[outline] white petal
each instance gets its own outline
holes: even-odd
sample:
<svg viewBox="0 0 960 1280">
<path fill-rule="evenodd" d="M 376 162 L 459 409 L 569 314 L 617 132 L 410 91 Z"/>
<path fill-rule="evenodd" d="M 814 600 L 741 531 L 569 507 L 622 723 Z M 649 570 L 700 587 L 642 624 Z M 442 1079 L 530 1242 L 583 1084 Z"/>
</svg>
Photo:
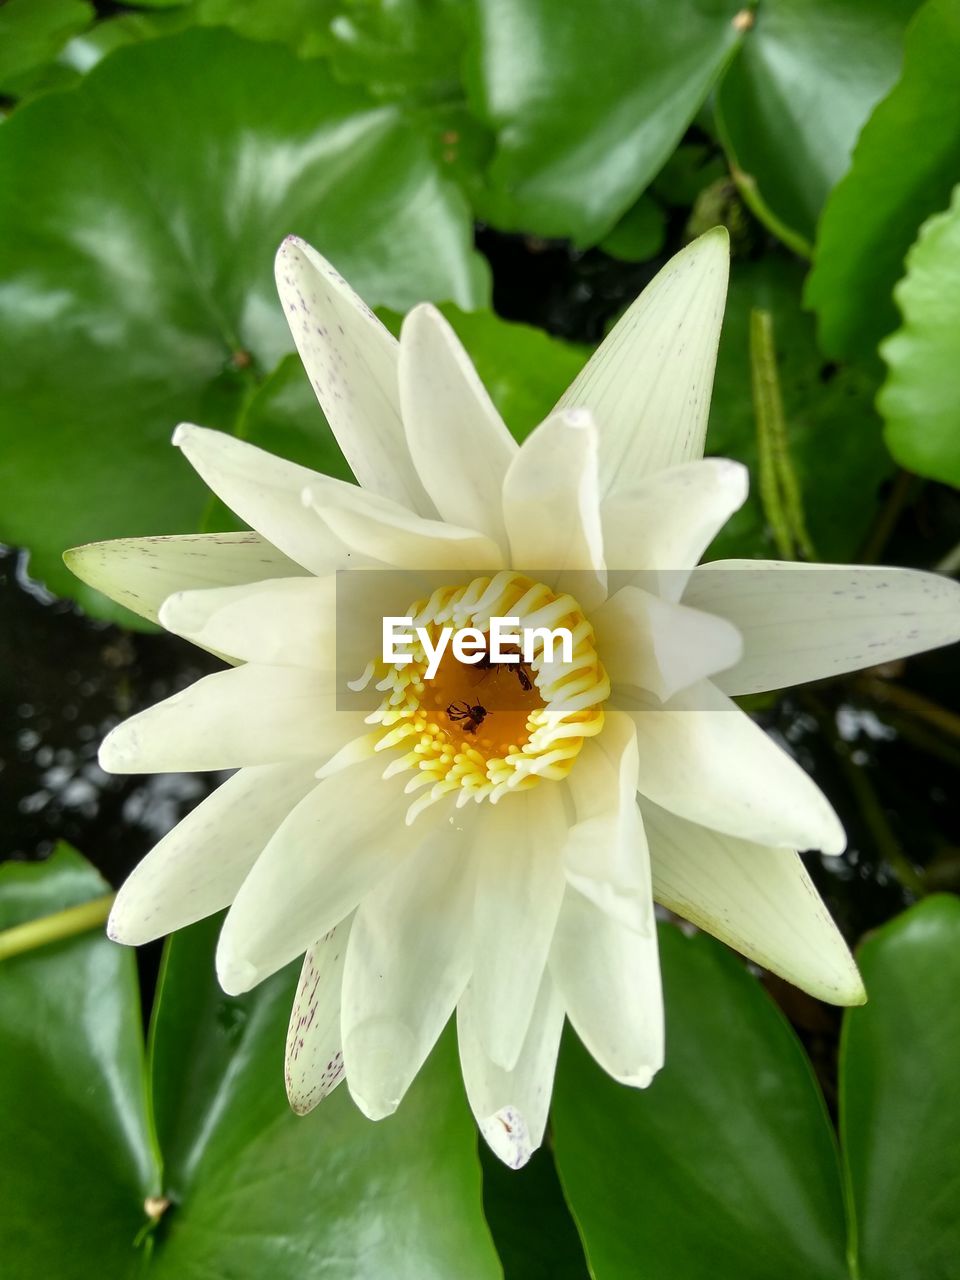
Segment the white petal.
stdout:
<svg viewBox="0 0 960 1280">
<path fill-rule="evenodd" d="M 709 458 L 677 465 L 655 473 L 620 489 L 601 503 L 605 562 L 608 569 L 651 574 L 657 594 L 671 601 L 679 601 L 691 570 L 731 515 L 743 505 L 749 491 L 749 472 L 743 464 L 725 459 Z"/>
<path fill-rule="evenodd" d="M 478 1034 L 490 1059 L 507 1070 L 513 1067 L 522 1048 L 546 962 L 564 888 L 563 852 L 567 831 L 561 790 L 549 782 L 504 798 L 478 816 L 476 835 L 477 888 L 473 925 L 473 991 Z"/>
<path fill-rule="evenodd" d="M 602 734 L 586 741 L 567 781 L 575 808 L 575 821 L 568 833 L 565 855 L 567 880 L 596 905 L 621 923 L 640 932 L 650 933 L 654 927 L 648 849 L 636 800 L 638 757 L 635 725 L 629 716 L 617 711 L 607 711 Z"/>
<path fill-rule="evenodd" d="M 313 483 L 305 489 L 303 498 L 338 542 L 350 548 L 351 557 L 342 567 L 353 567 L 355 562 L 380 562 L 383 566 L 406 570 L 481 569 L 495 570 L 503 566 L 503 556 L 498 544 L 477 531 L 412 514 L 399 506 L 349 485 L 327 480 L 324 484 Z"/>
<path fill-rule="evenodd" d="M 182 423 L 174 433 L 173 440 L 210 489 L 236 514 L 297 563 L 318 576 L 329 574 L 346 562 L 344 546 L 315 515 L 304 507 L 301 494 L 311 483 L 334 482 L 309 469 L 287 461 L 225 433 Z"/>
<path fill-rule="evenodd" d="M 507 550 L 501 498 L 504 477 L 518 449 L 452 328 L 435 308 L 426 304 L 414 308 L 405 319 L 401 333 L 399 378 L 402 414 L 411 457 L 431 498 L 444 521 L 480 530 Z"/>
<path fill-rule="evenodd" d="M 941 575 L 899 568 L 810 565 L 788 562 L 729 560 L 705 565 L 691 576 L 684 601 L 728 618 L 742 631 L 745 646 L 742 660 L 715 681 L 729 694 L 743 694 L 777 689 L 883 663 L 960 640 L 960 584 Z"/>
<path fill-rule="evenodd" d="M 865 995 L 855 962 L 817 892 L 798 854 L 792 850 L 762 846 L 689 823 L 647 802 L 641 802 L 650 845 L 655 897 L 663 905 L 719 938 L 749 958 L 820 999 L 843 1005 L 863 1003 Z"/>
<path fill-rule="evenodd" d="M 737 628 L 725 619 L 661 599 L 638 587 L 626 586 L 610 597 L 591 617 L 602 662 L 612 683 L 634 685 L 665 701 L 681 690 L 738 662 L 743 652 L 743 641 Z"/>
<path fill-rule="evenodd" d="M 718 226 L 697 239 L 669 261 L 620 320 L 558 403 L 558 410 L 584 406 L 595 416 L 600 436 L 600 494 L 605 497 L 632 486 L 646 475 L 702 456 L 729 269 L 729 242 L 726 230 Z"/>
<path fill-rule="evenodd" d="M 320 782 L 279 827 L 236 896 L 221 932 L 217 954 L 217 970 L 221 985 L 228 994 L 241 994 L 284 966 L 353 911 L 363 897 L 405 857 L 427 839 L 440 806 L 434 805 L 410 828 L 403 823 L 409 800 L 397 780 L 383 781 L 384 760 L 377 755 Z"/>
<path fill-rule="evenodd" d="M 344 1079 L 340 1022 L 342 977 L 351 919 L 336 926 L 306 951 L 288 1028 L 285 1055 L 285 1081 L 288 1100 L 295 1113 L 302 1116 L 315 1108 Z"/>
<path fill-rule="evenodd" d="M 410 457 L 401 420 L 397 379 L 398 343 L 340 275 L 315 249 L 296 237 L 290 237 L 280 246 L 275 265 L 277 286 L 298 351 L 331 428 L 358 482 L 365 488 L 427 516 L 435 514 Z"/>
<path fill-rule="evenodd" d="M 141 945 L 186 926 L 229 905 L 256 859 L 289 811 L 315 786 L 316 760 L 244 768 L 220 786 L 154 846 L 121 886 L 109 917 L 108 934 L 113 940 L 130 945 Z"/>
<path fill-rule="evenodd" d="M 462 833 L 444 823 L 439 832 L 364 899 L 358 910 L 349 941 L 343 983 L 342 1030 L 346 1076 L 351 1095 L 364 1114 L 376 1121 L 394 1112 L 448 1020 L 469 979 L 471 959 L 469 933 L 473 880 L 470 859 L 465 856 Z"/>
<path fill-rule="evenodd" d="M 230 533 L 123 539 L 86 544 L 64 552 L 65 565 L 81 580 L 141 616 L 156 623 L 162 601 L 175 591 L 249 583 L 267 578 L 301 576 L 306 572 L 254 531 Z"/>
<path fill-rule="evenodd" d="M 245 661 L 270 665 L 293 665 L 331 671 L 336 665 L 336 579 L 332 575 L 325 578 L 279 578 L 235 587 L 179 592 L 165 600 L 158 618 L 167 630 L 205 648 Z"/>
<path fill-rule="evenodd" d="M 323 761 L 353 737 L 368 730 L 360 712 L 337 711 L 332 674 L 285 667 L 250 665 L 208 675 L 174 696 L 125 720 L 107 735 L 100 748 L 99 763 L 109 773 L 138 773 L 227 769 L 308 757 Z"/>
<path fill-rule="evenodd" d="M 841 853 L 846 844 L 843 827 L 826 798 L 804 770 L 734 703 L 706 680 L 677 695 L 666 704 L 643 709 L 640 695 L 630 699 L 622 687 L 617 689 L 617 700 L 637 724 L 640 765 L 638 783 L 640 793 L 678 815 L 736 836 L 781 847 L 819 849 L 827 853 Z"/>
<path fill-rule="evenodd" d="M 541 1144 L 547 1121 L 565 1010 L 549 974 L 545 972 L 522 1050 L 512 1071 L 507 1072 L 493 1063 L 485 1053 L 477 1033 L 472 990 L 469 986 L 459 1003 L 457 1011 L 458 1041 L 463 1078 L 469 1102 L 483 1136 L 496 1155 L 511 1168 L 521 1168 Z"/>
<path fill-rule="evenodd" d="M 569 591 L 586 609 L 603 596 L 603 551 L 597 491 L 597 431 L 590 414 L 582 410 L 556 413 L 533 430 L 510 465 L 503 487 L 503 512 L 511 549 L 511 564 L 517 569 L 537 572 L 541 579 L 560 592 Z M 540 569 L 552 572 L 539 575 Z"/>
<path fill-rule="evenodd" d="M 663 1063 L 664 1051 L 663 1005 L 656 931 L 643 935 L 617 922 L 573 888 L 565 894 L 550 959 L 550 971 L 566 1008 L 568 1018 L 587 1049 L 604 1070 L 623 1084 L 646 1088 Z"/>
</svg>

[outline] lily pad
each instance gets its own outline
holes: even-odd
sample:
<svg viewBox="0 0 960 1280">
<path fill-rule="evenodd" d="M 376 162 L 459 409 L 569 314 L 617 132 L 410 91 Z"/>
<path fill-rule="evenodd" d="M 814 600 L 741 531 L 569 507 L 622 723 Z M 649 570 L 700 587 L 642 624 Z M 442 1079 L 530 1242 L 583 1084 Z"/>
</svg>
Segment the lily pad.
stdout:
<svg viewBox="0 0 960 1280">
<path fill-rule="evenodd" d="M 944 895 L 931 897 L 881 928 L 864 942 L 858 958 L 870 998 L 867 1005 L 847 1013 L 841 1049 L 841 1123 L 856 1220 L 857 1274 L 865 1280 L 945 1280 L 954 1273 L 960 1252 L 960 1221 L 955 1210 L 960 1188 L 960 1105 L 957 1090 L 957 1066 L 960 1061 L 960 899 Z"/>
<path fill-rule="evenodd" d="M 0 209 L 0 486 L 5 494 L 0 537 L 31 549 L 30 571 L 57 591 L 104 611 L 59 563 L 64 547 L 106 537 L 197 530 L 207 504 L 206 493 L 168 441 L 180 419 L 234 430 L 260 380 L 292 346 L 272 280 L 273 253 L 285 233 L 301 233 L 332 259 L 370 301 L 403 309 L 424 298 L 477 305 L 487 296 L 487 268 L 473 249 L 470 213 L 459 191 L 442 176 L 426 141 L 395 109 L 336 82 L 323 64 L 300 60 L 280 45 L 247 42 L 224 30 L 196 30 L 120 49 L 71 90 L 38 99 L 17 111 L 0 132 L 0 185 L 19 194 Z"/>
<path fill-rule="evenodd" d="M 900 71 L 904 30 L 919 0 L 830 0 L 765 0 L 757 9 L 740 51 L 724 77 L 717 94 L 717 123 L 745 193 L 755 211 L 779 233 L 799 244 L 812 242 L 816 223 L 829 192 L 846 171 L 857 136 L 876 103 L 889 91 Z"/>
<path fill-rule="evenodd" d="M 951 208 L 927 221 L 907 258 L 907 273 L 895 290 L 895 298 L 904 318 L 901 328 L 883 343 L 880 350 L 889 370 L 877 404 L 886 421 L 886 439 L 892 454 L 902 465 L 919 474 L 960 486 L 960 364 L 957 359 L 957 343 L 960 332 L 960 186 L 956 187 Z"/>
<path fill-rule="evenodd" d="M 733 1276 L 740 1280 L 840 1280 L 844 1275 L 845 1233 L 840 1166 L 824 1104 L 804 1052 L 786 1021 L 736 957 L 704 934 L 687 938 L 674 926 L 660 927 L 667 1021 L 667 1064 L 646 1091 L 627 1089 L 606 1076 L 572 1036 L 566 1037 L 555 1093 L 553 1116 L 558 1169 L 597 1280 L 628 1280 L 639 1273 L 688 1280 Z"/>
<path fill-rule="evenodd" d="M 152 1276 L 191 1280 L 230 1275 L 231 1280 L 289 1280 L 320 1272 L 331 1280 L 420 1280 L 427 1276 L 496 1280 L 502 1273 L 483 1216 L 475 1127 L 464 1097 L 452 1034 L 445 1035 L 395 1117 L 376 1125 L 365 1119 L 342 1087 L 307 1118 L 294 1117 L 283 1094 L 283 1048 L 297 974 L 289 969 L 239 1001 L 222 996 L 212 975 L 216 919 L 177 934 L 167 945 L 151 1027 L 149 1080 L 145 1080 L 134 954 L 97 932 L 5 961 L 0 968 L 0 1088 L 9 1103 L 0 1113 L 0 1251 L 11 1275 L 77 1280 Z M 5 864 L 0 871 L 0 928 L 99 895 L 105 887 L 97 873 L 74 852 L 65 849 L 44 865 Z"/>
<path fill-rule="evenodd" d="M 159 1161 L 151 1137 L 144 1085 L 144 1059 L 135 956 L 96 931 L 0 962 L 0 1097 L 0 1255 L 9 1276 L 55 1276 L 59 1280 L 89 1280 L 93 1275 L 125 1280 L 140 1276 L 144 1252 L 133 1243 L 147 1223 L 143 1200 L 159 1191 Z M 6 928 L 95 898 L 110 890 L 97 872 L 73 850 L 62 845 L 45 864 L 5 863 L 0 867 L 0 928 Z"/>
<path fill-rule="evenodd" d="M 7 94 L 19 93 L 18 80 L 54 58 L 70 38 L 88 26 L 94 19 L 94 7 L 85 0 L 8 0 L 0 9 L 0 92 Z"/>
<path fill-rule="evenodd" d="M 903 272 L 904 257 L 925 219 L 947 207 L 960 167 L 960 32 L 960 6 L 953 0 L 927 0 L 907 30 L 902 75 L 888 96 L 878 105 L 860 135 L 849 173 L 834 190 L 823 213 L 816 245 L 815 265 L 808 282 L 806 300 L 817 311 L 822 348 L 832 356 L 873 355 L 878 341 L 897 327 L 898 317 L 891 291 Z"/>
<path fill-rule="evenodd" d="M 733 21 L 741 6 L 737 0 L 679 0 L 668 7 L 653 0 L 596 0 L 565 5 L 561 20 L 554 0 L 479 0 L 476 35 L 468 53 L 467 87 L 475 113 L 497 133 L 497 150 L 487 174 L 489 189 L 480 206 L 484 216 L 501 228 L 572 238 L 578 245 L 593 245 L 609 232 L 663 166 L 711 89 L 741 39 Z"/>
</svg>

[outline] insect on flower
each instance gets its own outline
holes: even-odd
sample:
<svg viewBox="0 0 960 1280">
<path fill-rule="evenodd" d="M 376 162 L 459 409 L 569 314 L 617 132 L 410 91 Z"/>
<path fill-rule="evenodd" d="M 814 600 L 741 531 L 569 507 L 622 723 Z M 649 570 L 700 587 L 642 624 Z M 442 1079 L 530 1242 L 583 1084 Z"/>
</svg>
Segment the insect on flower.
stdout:
<svg viewBox="0 0 960 1280">
<path fill-rule="evenodd" d="M 446 709 L 446 713 L 450 720 L 456 722 L 469 722 L 463 725 L 464 732 L 475 734 L 487 715 L 486 709 L 480 704 L 471 705 L 464 700 L 451 703 Z"/>
</svg>

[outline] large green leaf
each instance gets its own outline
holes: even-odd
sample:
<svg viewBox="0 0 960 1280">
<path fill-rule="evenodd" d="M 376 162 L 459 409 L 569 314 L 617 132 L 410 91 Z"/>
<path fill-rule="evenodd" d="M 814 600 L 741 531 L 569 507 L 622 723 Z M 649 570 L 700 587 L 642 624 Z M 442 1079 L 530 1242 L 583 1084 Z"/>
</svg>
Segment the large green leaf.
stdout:
<svg viewBox="0 0 960 1280">
<path fill-rule="evenodd" d="M 18 93 L 17 79 L 53 58 L 70 38 L 89 25 L 94 17 L 93 6 L 86 0 L 9 0 L 0 7 L 0 93 Z"/>
<path fill-rule="evenodd" d="M 892 467 L 882 443 L 881 423 L 872 405 L 877 385 L 872 374 L 856 367 L 837 367 L 826 363 L 817 351 L 813 321 L 799 307 L 802 271 L 798 263 L 770 256 L 758 262 L 734 262 L 721 342 L 707 443 L 707 453 L 739 459 L 751 467 L 751 494 L 747 504 L 733 517 L 710 549 L 709 557 L 776 554 L 760 505 L 757 466 L 756 424 L 750 394 L 749 318 L 752 307 L 767 309 L 772 313 L 789 444 L 805 501 L 807 520 L 816 550 L 823 560 L 846 560 L 854 556 L 877 508 L 878 488 Z"/>
<path fill-rule="evenodd" d="M 845 1275 L 845 1234 L 840 1166 L 825 1106 L 801 1046 L 780 1012 L 736 957 L 704 934 L 686 937 L 674 926 L 660 927 L 667 1019 L 667 1064 L 647 1091 L 630 1090 L 607 1077 L 572 1036 L 566 1040 L 556 1086 L 554 1116 L 557 1168 L 581 1230 L 595 1280 L 633 1280 L 638 1276 L 690 1280 L 734 1277 L 738 1280 L 838 1280 Z"/>
<path fill-rule="evenodd" d="M 818 313 L 822 347 L 833 356 L 872 353 L 878 341 L 896 327 L 897 315 L 892 296 L 893 286 L 902 274 L 904 259 L 922 221 L 947 206 L 960 166 L 960 0 L 927 0 L 908 29 L 901 79 L 874 112 L 860 136 L 849 172 L 836 188 L 825 208 L 817 239 L 815 265 L 808 284 L 807 301 Z"/>
<path fill-rule="evenodd" d="M 452 1034 L 444 1037 L 395 1117 L 376 1125 L 365 1119 L 342 1087 L 308 1118 L 294 1117 L 283 1093 L 283 1048 L 297 974 L 289 969 L 241 1000 L 223 997 L 214 979 L 213 948 L 219 921 L 212 919 L 175 936 L 167 945 L 151 1027 L 151 1125 L 144 1069 L 134 954 L 98 932 L 3 962 L 0 973 L 0 1254 L 11 1277 L 51 1276 L 58 1280 L 122 1280 L 143 1275 L 193 1280 L 230 1276 L 232 1280 L 287 1280 L 320 1273 L 328 1280 L 495 1280 L 501 1273 L 482 1213 L 475 1127 L 464 1097 Z M 97 896 L 106 888 L 98 874 L 76 854 L 66 849 L 45 865 L 5 864 L 0 871 L 0 928 Z M 169 1204 L 151 1235 L 143 1200 L 161 1195 Z M 162 1177 L 154 1151 L 163 1150 Z"/>
<path fill-rule="evenodd" d="M 4 1272 L 11 1277 L 54 1277 L 58 1280 L 122 1279 L 141 1275 L 143 1254 L 133 1243 L 145 1224 L 144 1199 L 158 1190 L 159 1173 L 148 1128 L 135 956 L 97 931 L 0 962 L 0 1252 Z M 45 864 L 4 863 L 0 868 L 0 929 L 101 896 L 109 887 L 79 855 L 63 845 Z"/>
<path fill-rule="evenodd" d="M 16 112 L 0 132 L 0 187 L 18 194 L 0 209 L 0 486 L 4 494 L 0 537 L 31 548 L 31 570 L 60 592 L 91 598 L 58 563 L 65 546 L 101 537 L 196 530 L 207 500 L 202 487 L 169 444 L 172 427 L 184 418 L 232 430 L 257 382 L 292 346 L 272 282 L 272 254 L 285 233 L 300 233 L 328 254 L 371 302 L 404 308 L 425 297 L 475 305 L 487 291 L 484 265 L 472 249 L 469 213 L 459 192 L 442 177 L 425 141 L 392 109 L 334 81 L 321 63 L 300 60 L 279 45 L 245 42 L 226 31 L 191 31 L 119 50 L 70 91 L 39 99 Z"/>
<path fill-rule="evenodd" d="M 957 1085 L 960 1056 L 960 899 L 946 895 L 930 898 L 883 927 L 863 944 L 858 957 L 870 999 L 864 1007 L 847 1012 L 841 1051 L 841 1107 L 842 1129 L 857 1221 L 857 1253 L 861 1280 L 947 1280 L 956 1275 L 960 1249 L 960 1102 Z"/>
<path fill-rule="evenodd" d="M 875 104 L 892 87 L 901 66 L 903 30 L 919 0 L 914 0 L 765 0 L 717 93 L 718 125 L 749 202 L 778 230 L 785 228 L 801 241 L 811 241 L 826 196 L 847 169 L 856 138 Z"/>
<path fill-rule="evenodd" d="M 928 220 L 907 258 L 907 273 L 894 292 L 904 319 L 901 328 L 881 345 L 881 353 L 890 369 L 877 403 L 886 421 L 886 441 L 895 458 L 911 471 L 960 486 L 960 362 L 957 357 L 960 334 L 960 186 L 956 187 L 951 209 Z"/>
<path fill-rule="evenodd" d="M 166 1187 L 174 1203 L 158 1235 L 152 1274 L 174 1280 L 204 1280 L 216 1274 L 243 1280 L 281 1280 L 315 1274 L 340 1280 L 492 1280 L 501 1273 L 483 1218 L 474 1125 L 464 1098 L 452 1033 L 445 1036 L 395 1116 L 376 1125 L 361 1115 L 342 1086 L 307 1118 L 294 1117 L 284 1095 L 282 1072 L 283 1048 L 298 973 L 287 970 L 242 999 L 225 998 L 213 979 L 213 945 L 218 921 L 208 921 L 178 935 L 169 943 L 152 1031 L 153 1086 L 159 1139 L 164 1150 Z"/>
<path fill-rule="evenodd" d="M 679 0 L 668 6 L 653 0 L 569 0 L 559 12 L 555 0 L 478 0 L 478 31 L 468 59 L 468 85 L 475 110 L 499 135 L 482 212 L 498 226 L 552 236 L 570 236 L 579 244 L 593 244 L 614 226 L 666 161 L 708 93 L 740 38 L 732 22 L 740 6 L 737 0 Z"/>
</svg>

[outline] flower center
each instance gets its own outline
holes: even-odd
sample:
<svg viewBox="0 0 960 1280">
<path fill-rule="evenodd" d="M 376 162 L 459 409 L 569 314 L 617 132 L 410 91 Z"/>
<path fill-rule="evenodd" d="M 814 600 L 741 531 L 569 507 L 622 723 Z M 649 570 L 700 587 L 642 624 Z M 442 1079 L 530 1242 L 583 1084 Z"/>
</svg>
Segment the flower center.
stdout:
<svg viewBox="0 0 960 1280">
<path fill-rule="evenodd" d="M 435 646 L 444 627 L 475 628 L 488 636 L 492 618 L 519 618 L 518 632 L 536 628 L 530 662 L 497 663 L 485 651 L 475 666 L 460 661 L 448 645 L 432 680 L 427 678 L 428 654 L 419 640 L 411 646 L 412 663 L 391 665 L 380 661 L 373 664 L 384 699 L 367 721 L 384 727 L 376 751 L 402 747 L 404 753 L 390 763 L 385 776 L 411 770 L 406 792 L 423 791 L 408 809 L 407 822 L 444 795 L 458 790 L 457 804 L 488 799 L 495 804 L 506 792 L 530 788 L 544 779 L 560 780 L 569 772 L 586 739 L 599 733 L 603 725 L 603 704 L 610 692 L 609 681 L 596 653 L 593 630 L 574 599 L 519 574 L 505 571 L 494 576 L 476 578 L 463 587 L 443 587 L 405 611 Z M 553 631 L 563 627 L 571 632 L 572 662 L 545 651 L 542 630 Z"/>
</svg>

